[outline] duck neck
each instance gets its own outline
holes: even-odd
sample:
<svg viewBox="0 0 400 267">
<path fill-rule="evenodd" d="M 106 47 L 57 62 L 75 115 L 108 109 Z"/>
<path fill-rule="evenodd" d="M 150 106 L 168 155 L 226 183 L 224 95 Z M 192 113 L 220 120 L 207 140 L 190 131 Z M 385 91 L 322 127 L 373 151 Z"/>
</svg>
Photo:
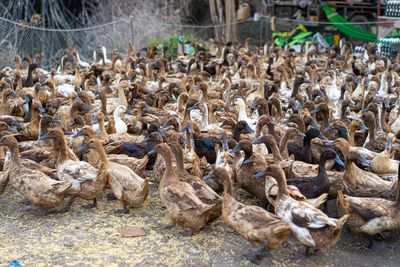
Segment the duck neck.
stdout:
<svg viewBox="0 0 400 267">
<path fill-rule="evenodd" d="M 174 149 L 174 154 L 176 162 L 177 168 L 178 170 L 182 171 L 186 170 L 184 168 L 184 164 L 183 153 L 181 147 L 177 147 L 175 151 Z"/>
<path fill-rule="evenodd" d="M 38 112 L 36 108 L 33 108 L 32 111 L 32 115 L 30 123 L 31 126 L 39 128 L 37 127 L 39 127 Z"/>
<path fill-rule="evenodd" d="M 118 97 L 121 105 L 124 105 L 126 108 L 128 105 L 127 100 L 124 92 L 124 88 L 120 87 L 118 89 Z"/>
<path fill-rule="evenodd" d="M 278 185 L 278 190 L 277 199 L 281 198 L 283 196 L 287 196 L 288 194 L 287 186 L 285 177 L 283 172 L 278 174 L 277 174 L 273 176 L 276 180 Z"/>
<path fill-rule="evenodd" d="M 299 131 L 304 134 L 305 132 L 306 127 L 305 126 L 304 120 L 303 120 L 299 118 L 299 119 L 294 122 L 298 125 L 298 127 Z"/>
<path fill-rule="evenodd" d="M 235 126 L 233 134 L 233 139 L 237 142 L 241 141 L 240 140 L 240 129 L 236 126 Z"/>
<path fill-rule="evenodd" d="M 165 163 L 165 172 L 163 177 L 168 177 L 168 179 L 172 179 L 177 180 L 176 174 L 173 169 L 172 162 L 172 153 L 168 153 L 170 154 L 168 155 L 163 156 Z"/>
<path fill-rule="evenodd" d="M 96 149 L 96 150 L 99 155 L 100 160 L 103 165 L 109 163 L 109 162 L 106 155 L 103 145 L 100 144 Z"/>
<path fill-rule="evenodd" d="M 324 112 L 323 115 L 323 119 L 321 127 L 321 129 L 325 129 L 329 127 L 329 112 Z"/>
<path fill-rule="evenodd" d="M 353 124 L 351 124 L 349 133 L 348 138 L 349 144 L 352 146 L 356 146 L 355 143 L 355 133 L 357 126 Z"/>
<path fill-rule="evenodd" d="M 105 129 L 104 120 L 105 119 L 100 119 L 99 122 L 99 129 L 100 135 L 103 139 L 107 140 L 108 139 L 108 135 Z"/>
<path fill-rule="evenodd" d="M 291 137 L 287 134 L 286 134 L 282 137 L 279 148 L 281 156 L 284 158 L 282 159 L 288 159 L 289 157 L 288 148 L 287 146 L 289 141 Z"/>
<path fill-rule="evenodd" d="M 376 134 L 375 123 L 370 123 L 370 125 L 368 125 L 368 135 L 364 145 L 366 145 L 368 143 L 377 141 L 376 140 Z"/>
<path fill-rule="evenodd" d="M 271 149 L 273 156 L 273 158 L 274 162 L 278 162 L 283 161 L 283 159 L 276 143 L 275 141 L 269 148 Z"/>
<path fill-rule="evenodd" d="M 107 98 L 105 93 L 104 90 L 101 90 L 99 93 L 101 104 L 101 110 L 105 117 L 106 115 L 107 117 L 108 112 L 107 114 Z"/>
<path fill-rule="evenodd" d="M 377 132 L 382 132 L 381 114 L 384 114 L 384 111 L 383 113 L 381 107 L 378 107 L 378 114 L 376 114 L 376 120 Z"/>
<path fill-rule="evenodd" d="M 113 117 L 114 117 L 114 122 L 117 123 L 123 122 L 121 118 L 121 114 L 117 113 L 115 113 Z"/>
<path fill-rule="evenodd" d="M 323 157 L 321 157 L 319 162 L 319 166 L 318 177 L 324 176 L 325 175 L 326 177 L 326 162 L 327 160 Z"/>
<path fill-rule="evenodd" d="M 208 130 L 209 124 L 209 114 L 207 104 L 205 104 L 204 107 L 202 115 L 202 118 L 203 130 Z"/>
<path fill-rule="evenodd" d="M 11 163 L 15 166 L 20 166 L 20 162 L 18 154 L 19 154 L 18 144 L 17 146 L 9 147 L 10 153 L 10 163 Z"/>
<path fill-rule="evenodd" d="M 56 138 L 58 139 L 54 141 L 58 143 L 58 149 L 59 147 L 58 154 L 58 164 L 60 164 L 64 162 L 65 161 L 70 159 L 68 155 L 68 148 L 64 137 L 60 138 Z"/>
<path fill-rule="evenodd" d="M 223 179 L 224 189 L 224 201 L 229 201 L 232 197 L 233 199 L 233 187 L 231 179 L 228 177 L 227 179 Z"/>
<path fill-rule="evenodd" d="M 208 103 L 208 92 L 207 88 L 203 88 L 202 91 L 202 96 L 201 101 L 205 103 Z"/>
<path fill-rule="evenodd" d="M 270 134 L 274 137 L 276 142 L 280 142 L 278 141 L 280 140 L 275 130 L 275 125 L 269 124 L 267 126 L 268 130 L 268 134 Z"/>
<path fill-rule="evenodd" d="M 243 120 L 245 120 L 247 123 L 248 119 L 248 118 L 245 105 L 244 103 L 243 103 L 239 105 L 239 116 L 238 121 Z"/>
<path fill-rule="evenodd" d="M 346 158 L 344 173 L 343 178 L 347 184 L 348 184 L 353 188 L 351 189 L 356 189 L 356 181 L 354 177 L 353 172 L 354 163 Z"/>
</svg>

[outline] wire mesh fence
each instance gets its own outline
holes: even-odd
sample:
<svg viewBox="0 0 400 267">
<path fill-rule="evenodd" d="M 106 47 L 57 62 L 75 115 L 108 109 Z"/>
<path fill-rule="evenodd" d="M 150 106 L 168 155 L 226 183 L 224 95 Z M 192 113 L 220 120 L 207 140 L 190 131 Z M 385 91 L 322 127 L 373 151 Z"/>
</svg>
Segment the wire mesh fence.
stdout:
<svg viewBox="0 0 400 267">
<path fill-rule="evenodd" d="M 161 44 L 163 39 L 169 39 L 168 34 L 185 35 L 189 40 L 204 41 L 215 37 L 215 32 L 220 31 L 224 25 L 211 25 L 203 26 L 171 24 L 166 23 L 151 25 L 149 21 L 144 21 L 130 17 L 92 27 L 71 30 L 49 29 L 25 25 L 2 18 L 0 18 L 0 67 L 11 66 L 16 65 L 15 55 L 28 56 L 33 57 L 35 54 L 42 53 L 41 67 L 54 67 L 59 63 L 62 56 L 68 51 L 75 49 L 79 52 L 81 59 L 91 61 L 93 57 L 93 51 L 100 46 L 104 46 L 110 49 L 114 49 L 119 53 L 126 53 L 129 41 L 138 49 L 150 44 L 152 39 Z M 251 37 L 257 41 L 260 36 L 260 31 L 264 32 L 262 35 L 264 39 L 266 30 L 269 26 L 266 20 L 257 21 L 249 20 L 238 21 L 239 41 L 243 42 L 247 37 Z M 148 27 L 158 27 L 159 31 L 149 31 Z M 140 35 L 140 39 L 136 38 Z"/>
<path fill-rule="evenodd" d="M 114 21 L 86 28 L 72 29 L 48 29 L 24 24 L 0 17 L 0 68 L 16 66 L 15 55 L 28 56 L 32 57 L 38 53 L 42 53 L 41 67 L 47 68 L 56 67 L 63 55 L 73 49 L 78 51 L 82 60 L 93 61 L 93 51 L 100 46 L 104 46 L 117 52 L 123 54 L 127 52 L 129 42 L 135 46 L 138 51 L 149 44 L 161 44 L 172 35 L 178 36 L 185 35 L 191 41 L 205 41 L 215 37 L 217 31 L 222 34 L 225 25 L 184 25 L 167 22 L 160 22 L 159 18 L 145 18 L 138 16 L 129 16 Z M 233 22 L 237 24 L 238 34 L 238 41 L 242 43 L 249 37 L 253 38 L 252 44 L 261 45 L 271 35 L 270 17 L 264 15 L 258 22 L 251 19 Z M 299 24 L 307 24 L 307 22 L 294 20 L 286 18 L 275 18 L 276 21 L 290 25 L 294 27 Z M 376 24 L 376 22 L 367 22 L 371 24 Z"/>
</svg>

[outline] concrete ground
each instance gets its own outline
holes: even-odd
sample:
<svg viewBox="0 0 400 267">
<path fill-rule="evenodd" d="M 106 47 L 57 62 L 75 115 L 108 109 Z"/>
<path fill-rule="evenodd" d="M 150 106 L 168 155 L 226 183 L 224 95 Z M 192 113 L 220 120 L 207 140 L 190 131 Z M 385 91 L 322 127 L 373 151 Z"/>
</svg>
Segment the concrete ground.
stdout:
<svg viewBox="0 0 400 267">
<path fill-rule="evenodd" d="M 104 195 L 98 200 L 98 209 L 86 210 L 81 207 L 87 201 L 77 200 L 69 213 L 40 216 L 36 210 L 22 211 L 27 207 L 22 202 L 23 198 L 9 186 L 5 193 L 0 198 L 0 266 L 4 266 L 16 259 L 22 266 L 124 266 L 128 265 L 157 266 L 255 266 L 242 255 L 254 248 L 225 224 L 222 217 L 193 236 L 185 237 L 181 234 L 185 229 L 179 226 L 169 229 L 160 229 L 158 223 L 169 223 L 168 212 L 163 206 L 158 193 L 157 185 L 152 183 L 148 199 L 139 207 L 131 210 L 130 214 L 115 214 L 114 211 L 121 208 L 119 201 L 108 201 Z M 400 243 L 398 233 L 394 233 L 382 243 L 386 246 L 383 252 L 372 251 L 367 248 L 368 242 L 364 237 L 354 237 L 344 230 L 341 240 L 332 248 L 319 250 L 317 254 L 296 262 L 293 256 L 304 252 L 304 248 L 292 235 L 279 249 L 265 253 L 265 258 L 255 265 L 266 266 L 399 266 L 400 258 Z M 147 234 L 146 236 L 125 238 L 116 229 L 125 225 L 142 227 Z M 247 204 L 255 204 L 258 200 L 236 186 L 235 195 L 237 199 Z M 330 202 L 330 210 L 334 211 L 334 202 Z"/>
</svg>

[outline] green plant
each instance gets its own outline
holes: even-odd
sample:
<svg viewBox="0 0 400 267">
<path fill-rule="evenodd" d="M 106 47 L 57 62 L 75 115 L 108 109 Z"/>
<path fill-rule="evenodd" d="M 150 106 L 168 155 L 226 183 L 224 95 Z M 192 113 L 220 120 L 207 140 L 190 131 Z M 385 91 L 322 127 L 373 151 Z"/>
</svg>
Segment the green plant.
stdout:
<svg viewBox="0 0 400 267">
<path fill-rule="evenodd" d="M 176 57 L 178 53 L 178 48 L 180 44 L 180 35 L 178 35 L 176 31 L 172 31 L 170 37 L 168 38 L 162 37 L 164 36 L 160 36 L 156 39 L 154 39 L 148 44 L 150 45 L 154 47 L 154 46 L 158 46 L 157 54 L 161 55 L 163 47 L 168 46 L 166 56 L 169 56 Z M 182 36 L 183 42 L 191 41 L 195 41 L 196 39 L 193 33 L 188 34 L 190 35 L 184 35 Z"/>
</svg>

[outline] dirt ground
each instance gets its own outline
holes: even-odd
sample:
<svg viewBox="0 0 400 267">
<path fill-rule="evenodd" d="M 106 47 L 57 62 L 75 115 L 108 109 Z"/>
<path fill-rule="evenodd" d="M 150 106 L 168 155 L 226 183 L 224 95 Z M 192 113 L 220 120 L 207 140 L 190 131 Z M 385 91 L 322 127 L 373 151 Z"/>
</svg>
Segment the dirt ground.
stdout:
<svg viewBox="0 0 400 267">
<path fill-rule="evenodd" d="M 16 259 L 22 266 L 124 266 L 129 265 L 156 266 L 255 266 L 242 255 L 253 249 L 250 243 L 240 237 L 224 223 L 222 217 L 193 236 L 185 237 L 181 234 L 185 229 L 179 226 L 169 229 L 160 229 L 157 224 L 169 222 L 167 210 L 163 206 L 158 193 L 157 184 L 152 184 L 148 198 L 142 206 L 131 210 L 130 214 L 115 214 L 114 211 L 122 207 L 118 201 L 108 201 L 104 195 L 98 200 L 98 209 L 86 210 L 81 207 L 87 201 L 77 200 L 69 213 L 40 216 L 36 210 L 22 211 L 27 207 L 22 202 L 23 198 L 9 186 L 5 193 L 0 198 L 0 266 L 5 266 Z M 264 266 L 399 266 L 400 258 L 400 248 L 399 233 L 393 233 L 385 242 L 385 250 L 381 252 L 372 251 L 367 248 L 368 242 L 364 237 L 353 237 L 345 230 L 341 239 L 333 248 L 319 250 L 317 254 L 296 262 L 293 256 L 304 252 L 304 247 L 292 236 L 277 250 L 265 253 L 265 258 L 256 265 Z M 120 235 L 116 229 L 125 225 L 142 227 L 145 231 L 147 236 L 126 238 Z M 247 204 L 255 204 L 258 200 L 236 186 L 235 195 L 237 199 Z M 330 210 L 334 211 L 334 202 L 330 201 Z"/>
</svg>

